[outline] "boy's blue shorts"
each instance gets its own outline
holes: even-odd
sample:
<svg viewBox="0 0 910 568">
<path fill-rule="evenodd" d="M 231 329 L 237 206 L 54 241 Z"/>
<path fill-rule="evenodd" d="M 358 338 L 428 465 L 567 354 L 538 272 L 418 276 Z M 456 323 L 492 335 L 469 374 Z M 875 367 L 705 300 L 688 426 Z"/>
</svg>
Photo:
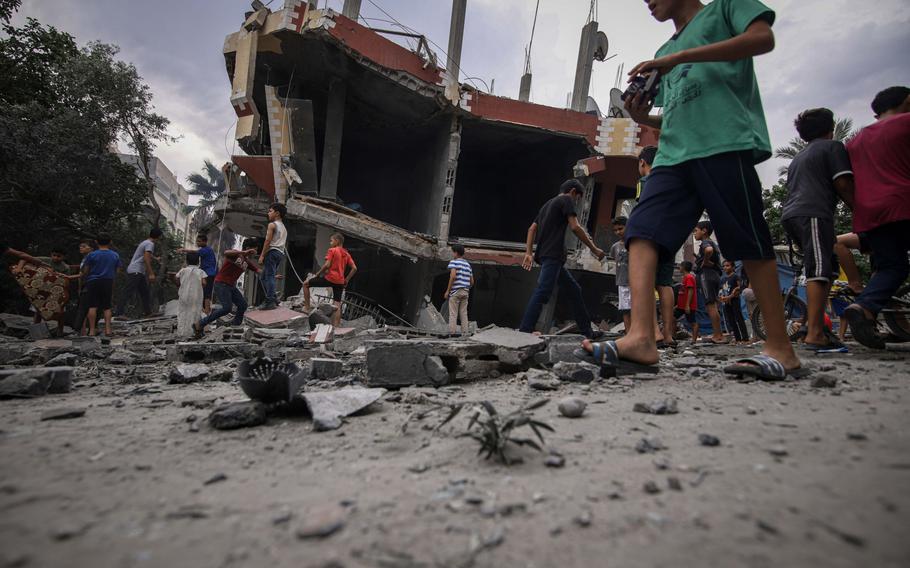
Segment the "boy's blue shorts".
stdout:
<svg viewBox="0 0 910 568">
<path fill-rule="evenodd" d="M 751 161 L 751 151 L 722 153 L 669 166 L 659 166 L 652 170 L 642 191 L 639 203 L 632 212 L 625 230 L 626 246 L 631 239 L 640 238 L 655 242 L 659 249 L 659 262 L 670 261 L 692 232 L 703 211 L 707 211 L 723 258 L 733 260 L 755 260 L 775 258 L 770 232 L 763 216 L 762 189 L 760 181 Z"/>
</svg>

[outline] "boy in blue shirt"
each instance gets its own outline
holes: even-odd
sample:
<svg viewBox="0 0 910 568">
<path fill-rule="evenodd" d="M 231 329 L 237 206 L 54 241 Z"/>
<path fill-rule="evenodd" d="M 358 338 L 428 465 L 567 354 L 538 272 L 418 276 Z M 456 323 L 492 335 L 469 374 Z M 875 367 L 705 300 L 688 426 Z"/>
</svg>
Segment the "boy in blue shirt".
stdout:
<svg viewBox="0 0 910 568">
<path fill-rule="evenodd" d="M 661 130 L 657 155 L 640 200 L 627 224 L 626 239 L 630 255 L 630 284 L 632 295 L 632 332 L 615 342 L 585 347 L 599 354 L 605 368 L 639 370 L 658 361 L 653 325 L 655 272 L 659 262 L 668 260 L 684 242 L 706 209 L 730 258 L 744 261 L 763 314 L 767 314 L 768 337 L 763 353 L 726 368 L 729 373 L 781 380 L 790 375 L 805 375 L 787 337 L 770 231 L 762 214 L 761 184 L 753 165 L 772 156 L 752 58 L 774 49 L 774 12 L 757 0 L 715 0 L 706 6 L 697 0 L 648 0 L 647 7 L 658 22 L 672 20 L 676 31 L 651 60 L 636 65 L 629 75 L 660 72 L 659 91 L 651 101 L 642 90 L 624 103 L 634 121 Z M 662 116 L 648 114 L 654 106 L 664 107 Z"/>
<path fill-rule="evenodd" d="M 111 305 L 114 279 L 117 271 L 122 265 L 119 255 L 110 249 L 111 237 L 106 234 L 100 234 L 97 239 L 98 249 L 88 254 L 83 261 L 82 272 L 86 288 L 86 298 L 88 307 L 89 335 L 96 336 L 97 310 L 103 310 L 105 324 L 105 336 L 112 336 L 111 327 L 112 314 Z"/>
<path fill-rule="evenodd" d="M 179 249 L 178 252 L 183 253 L 189 253 L 193 252 L 198 253 L 199 266 L 206 274 L 206 282 L 203 292 L 203 312 L 207 314 L 211 314 L 211 303 L 214 287 L 214 278 L 218 271 L 216 256 L 214 250 L 208 244 L 208 237 L 204 234 L 198 234 L 196 240 L 197 250 L 189 249 Z"/>
</svg>

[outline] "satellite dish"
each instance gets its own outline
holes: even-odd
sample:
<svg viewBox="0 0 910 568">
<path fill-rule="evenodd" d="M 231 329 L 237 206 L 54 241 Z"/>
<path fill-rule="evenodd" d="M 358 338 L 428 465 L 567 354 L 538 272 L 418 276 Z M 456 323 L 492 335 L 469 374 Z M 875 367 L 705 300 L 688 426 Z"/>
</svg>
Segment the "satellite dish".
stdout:
<svg viewBox="0 0 910 568">
<path fill-rule="evenodd" d="M 602 115 L 598 105 L 593 97 L 589 96 L 587 97 L 585 113 L 594 115 L 600 118 Z"/>
<path fill-rule="evenodd" d="M 624 103 L 621 98 L 623 91 L 617 88 L 612 88 L 610 91 L 610 100 L 609 117 L 612 118 L 632 118 L 631 117 L 624 107 Z"/>
<path fill-rule="evenodd" d="M 594 37 L 593 59 L 600 61 L 604 61 L 607 56 L 609 43 L 606 34 L 599 30 Z"/>
</svg>

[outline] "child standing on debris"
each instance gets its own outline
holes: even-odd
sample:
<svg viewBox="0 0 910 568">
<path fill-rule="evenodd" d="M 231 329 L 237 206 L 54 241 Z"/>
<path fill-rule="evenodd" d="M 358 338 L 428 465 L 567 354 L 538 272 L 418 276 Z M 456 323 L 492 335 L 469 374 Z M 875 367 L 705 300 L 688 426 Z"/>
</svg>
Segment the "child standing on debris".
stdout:
<svg viewBox="0 0 910 568">
<path fill-rule="evenodd" d="M 86 297 L 88 308 L 88 324 L 90 336 L 96 336 L 97 319 L 99 310 L 103 312 L 105 323 L 105 335 L 109 337 L 112 335 L 111 325 L 112 315 L 111 307 L 114 281 L 117 269 L 123 265 L 118 254 L 110 249 L 111 239 L 110 235 L 100 234 L 97 239 L 98 249 L 88 254 L 84 259 L 82 271 L 86 289 Z"/>
<path fill-rule="evenodd" d="M 269 222 L 265 241 L 259 259 L 259 263 L 262 267 L 262 283 L 265 290 L 265 301 L 258 307 L 262 310 L 275 310 L 278 304 L 276 288 L 276 278 L 279 267 L 286 254 L 287 229 L 282 221 L 286 214 L 286 207 L 279 203 L 273 203 L 268 210 L 268 218 Z"/>
<path fill-rule="evenodd" d="M 736 272 L 734 262 L 730 260 L 724 260 L 723 265 L 724 274 L 721 278 L 721 284 L 718 299 L 722 307 L 725 322 L 732 332 L 736 341 L 742 343 L 748 342 L 749 335 L 745 323 L 740 300 L 741 289 L 739 276 Z"/>
<path fill-rule="evenodd" d="M 455 335 L 457 327 L 457 317 L 461 319 L 462 334 L 467 335 L 469 330 L 468 305 L 470 288 L 474 286 L 474 278 L 471 266 L 464 258 L 465 250 L 464 246 L 460 244 L 454 244 L 451 248 L 455 257 L 449 263 L 450 276 L 444 298 L 449 300 L 449 332 Z"/>
<path fill-rule="evenodd" d="M 676 308 L 673 315 L 678 318 L 684 315 L 687 322 L 690 326 L 692 330 L 692 340 L 694 344 L 698 339 L 698 333 L 699 329 L 696 317 L 697 307 L 696 281 L 692 271 L 692 263 L 688 261 L 682 261 L 679 265 L 680 272 L 682 273 L 682 280 L 678 295 Z"/>
<path fill-rule="evenodd" d="M 628 252 L 624 243 L 624 235 L 627 222 L 627 217 L 621 216 L 612 220 L 612 227 L 614 234 L 619 238 L 611 247 L 610 252 L 615 264 L 615 277 L 618 293 L 618 308 L 623 318 L 624 332 L 628 332 L 630 327 L 630 320 L 631 298 L 629 286 L 628 257 Z"/>
<path fill-rule="evenodd" d="M 177 334 L 182 337 L 188 337 L 194 334 L 193 324 L 198 321 L 203 305 L 204 290 L 207 289 L 207 274 L 199 266 L 200 254 L 196 252 L 186 252 L 186 266 L 176 273 L 176 278 L 179 288 L 178 295 Z"/>
<path fill-rule="evenodd" d="M 247 307 L 247 303 L 242 293 L 236 286 L 237 280 L 248 270 L 259 273 L 260 267 L 249 257 L 256 254 L 256 248 L 247 248 L 243 250 L 229 250 L 224 253 L 224 263 L 214 279 L 214 292 L 221 307 L 193 325 L 194 336 L 198 339 L 202 337 L 205 327 L 212 322 L 231 312 L 232 306 L 236 306 L 236 312 L 232 323 L 233 327 L 243 324 L 243 317 Z M 243 245 L 248 246 L 250 241 L 246 240 Z"/>
<path fill-rule="evenodd" d="M 348 251 L 343 246 L 345 237 L 340 233 L 333 233 L 330 238 L 330 247 L 327 251 L 324 263 L 313 277 L 304 282 L 304 294 L 305 308 L 307 312 L 311 311 L 310 292 L 310 287 L 331 287 L 333 295 L 333 304 L 335 308 L 332 319 L 333 326 L 340 326 L 342 297 L 344 290 L 357 271 L 357 267 Z M 350 272 L 345 273 L 348 266 L 352 267 Z"/>
</svg>

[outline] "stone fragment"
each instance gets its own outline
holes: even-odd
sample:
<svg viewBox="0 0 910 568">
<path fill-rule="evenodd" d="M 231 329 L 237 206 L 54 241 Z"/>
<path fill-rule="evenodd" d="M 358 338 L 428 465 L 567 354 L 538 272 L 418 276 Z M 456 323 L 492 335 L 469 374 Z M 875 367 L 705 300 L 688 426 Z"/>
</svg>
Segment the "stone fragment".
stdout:
<svg viewBox="0 0 910 568">
<path fill-rule="evenodd" d="M 449 383 L 452 378 L 441 357 L 435 354 L 432 346 L 418 342 L 404 342 L 397 345 L 367 347 L 366 355 L 367 371 L 367 382 L 368 386 L 387 387 L 400 387 L 412 385 L 425 386 L 441 386 Z M 457 366 L 459 360 L 452 362 Z"/>
<path fill-rule="evenodd" d="M 476 333 L 470 337 L 471 341 L 495 347 L 495 352 L 500 362 L 509 365 L 523 365 L 529 360 L 533 358 L 534 354 L 544 349 L 546 345 L 543 339 L 539 336 L 522 332 L 509 328 L 495 327 Z"/>
<path fill-rule="evenodd" d="M 210 371 L 209 367 L 204 364 L 178 364 L 170 373 L 168 379 L 169 384 L 187 384 L 204 381 L 209 377 Z"/>
<path fill-rule="evenodd" d="M 573 522 L 578 526 L 584 528 L 589 527 L 592 523 L 592 514 L 590 510 L 586 510 L 573 518 Z"/>
<path fill-rule="evenodd" d="M 64 366 L 59 367 L 37 367 L 26 369 L 18 369 L 0 370 L 0 398 L 40 396 L 46 394 L 57 394 L 71 392 L 74 367 Z"/>
<path fill-rule="evenodd" d="M 167 347 L 167 357 L 169 361 L 189 363 L 220 363 L 227 360 L 239 358 L 247 359 L 262 354 L 262 349 L 252 343 L 238 342 L 214 342 L 210 343 L 188 342 L 181 342 Z"/>
<path fill-rule="evenodd" d="M 332 505 L 315 508 L 305 512 L 302 516 L 303 520 L 302 524 L 296 529 L 296 535 L 299 539 L 324 538 L 328 537 L 338 532 L 344 528 L 346 520 L 346 511 L 337 505 Z"/>
<path fill-rule="evenodd" d="M 698 439 L 700 444 L 704 446 L 712 447 L 720 445 L 720 441 L 717 437 L 710 434 L 703 433 L 698 435 Z"/>
<path fill-rule="evenodd" d="M 217 473 L 208 479 L 202 484 L 206 485 L 210 485 L 221 482 L 227 480 L 227 475 L 223 473 Z"/>
<path fill-rule="evenodd" d="M 532 368 L 523 373 L 519 374 L 517 378 L 526 380 L 529 388 L 533 390 L 550 391 L 557 390 L 561 384 L 559 380 L 551 373 L 547 371 Z"/>
<path fill-rule="evenodd" d="M 639 453 L 652 453 L 666 448 L 662 441 L 653 437 L 642 438 L 636 445 L 635 448 Z"/>
<path fill-rule="evenodd" d="M 642 413 L 659 415 L 672 414 L 678 413 L 677 399 L 673 397 L 649 403 L 638 402 L 634 404 L 633 411 Z"/>
<path fill-rule="evenodd" d="M 545 464 L 547 467 L 560 468 L 565 465 L 565 459 L 563 455 L 554 450 L 550 450 L 549 454 L 545 460 Z"/>
<path fill-rule="evenodd" d="M 567 397 L 560 400 L 558 404 L 558 411 L 564 416 L 568 418 L 578 418 L 582 416 L 586 408 L 587 404 L 584 400 L 576 397 Z"/>
<path fill-rule="evenodd" d="M 846 435 L 847 439 L 857 441 L 864 441 L 868 440 L 868 436 L 866 434 L 859 432 L 847 432 Z"/>
<path fill-rule="evenodd" d="M 682 484 L 680 479 L 674 476 L 670 476 L 672 477 L 668 477 L 668 486 L 671 490 L 678 491 L 683 491 Z"/>
<path fill-rule="evenodd" d="M 568 382 L 587 384 L 592 382 L 599 374 L 599 368 L 595 365 L 584 362 L 570 362 L 560 361 L 553 366 L 553 370 L 560 380 Z"/>
<path fill-rule="evenodd" d="M 69 419 L 78 418 L 84 416 L 86 412 L 86 408 L 59 408 L 46 411 L 41 415 L 40 419 L 41 421 L 52 420 Z"/>
<path fill-rule="evenodd" d="M 813 377 L 809 385 L 813 388 L 832 388 L 836 387 L 837 383 L 837 379 L 831 375 L 823 374 L 818 374 L 813 376 Z"/>
<path fill-rule="evenodd" d="M 212 427 L 222 430 L 238 429 L 239 428 L 257 426 L 265 423 L 267 419 L 266 405 L 262 403 L 254 401 L 225 404 L 215 409 L 209 416 L 209 422 Z"/>
<path fill-rule="evenodd" d="M 137 355 L 130 351 L 123 349 L 116 349 L 105 359 L 108 363 L 120 365 L 134 365 L 137 361 Z"/>
<path fill-rule="evenodd" d="M 347 388 L 334 391 L 312 392 L 304 392 L 299 395 L 305 402 L 313 418 L 314 430 L 323 431 L 337 429 L 342 425 L 342 418 L 348 416 L 364 409 L 378 400 L 387 392 L 385 388 Z"/>
<path fill-rule="evenodd" d="M 53 357 L 43 365 L 48 367 L 65 366 L 69 366 L 71 367 L 76 365 L 78 360 L 78 355 L 71 353 L 62 353 Z"/>
<path fill-rule="evenodd" d="M 775 457 L 785 457 L 789 455 L 788 451 L 785 446 L 780 445 L 776 445 L 768 448 L 768 453 Z"/>
<path fill-rule="evenodd" d="M 343 374 L 343 363 L 341 360 L 329 358 L 311 358 L 312 378 L 319 380 L 328 380 L 339 376 Z"/>
<path fill-rule="evenodd" d="M 657 483 L 651 480 L 644 482 L 643 489 L 647 494 L 657 494 L 661 492 L 661 490 Z"/>
</svg>

